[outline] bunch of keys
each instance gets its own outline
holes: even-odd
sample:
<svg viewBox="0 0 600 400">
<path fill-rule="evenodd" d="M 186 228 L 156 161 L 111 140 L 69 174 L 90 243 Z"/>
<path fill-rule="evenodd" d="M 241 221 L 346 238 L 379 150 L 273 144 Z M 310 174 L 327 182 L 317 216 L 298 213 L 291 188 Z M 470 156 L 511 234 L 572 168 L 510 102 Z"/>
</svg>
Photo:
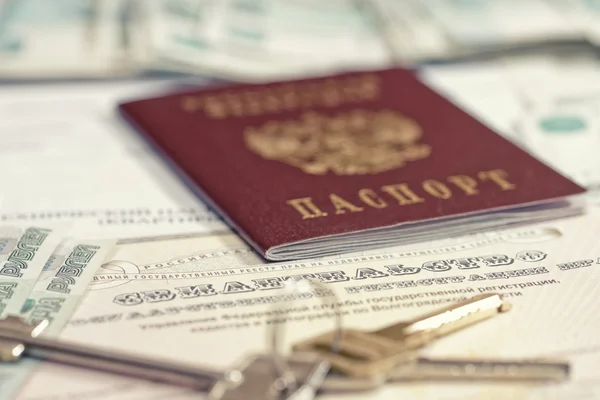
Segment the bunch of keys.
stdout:
<svg viewBox="0 0 600 400">
<path fill-rule="evenodd" d="M 398 323 L 373 332 L 343 330 L 338 318 L 336 331 L 296 344 L 291 355 L 284 357 L 277 347 L 281 337 L 273 334 L 272 353 L 248 357 L 229 371 L 219 371 L 115 352 L 46 339 L 40 336 L 48 322 L 30 325 L 13 316 L 0 321 L 0 361 L 16 361 L 24 355 L 44 360 L 133 377 L 207 392 L 209 400 L 313 400 L 320 392 L 337 391 L 359 391 L 373 389 L 389 381 L 440 380 L 454 379 L 553 382 L 566 380 L 569 375 L 569 364 L 561 361 L 537 360 L 509 360 L 433 359 L 420 357 L 417 351 L 436 339 L 495 316 L 510 309 L 499 294 L 485 294 L 455 304 L 411 321 Z"/>
<path fill-rule="evenodd" d="M 569 375 L 569 363 L 551 360 L 447 358 L 437 359 L 420 356 L 418 351 L 437 339 L 503 313 L 510 310 L 510 304 L 503 301 L 500 294 L 483 294 L 438 310 L 409 321 L 397 323 L 375 331 L 344 330 L 339 338 L 337 332 L 328 333 L 296 344 L 293 348 L 297 353 L 310 352 L 318 354 L 330 363 L 331 370 L 352 380 L 354 389 L 368 389 L 380 384 L 393 381 L 444 380 L 517 381 L 524 382 L 565 381 Z M 338 350 L 334 352 L 330 351 L 333 342 Z"/>
</svg>

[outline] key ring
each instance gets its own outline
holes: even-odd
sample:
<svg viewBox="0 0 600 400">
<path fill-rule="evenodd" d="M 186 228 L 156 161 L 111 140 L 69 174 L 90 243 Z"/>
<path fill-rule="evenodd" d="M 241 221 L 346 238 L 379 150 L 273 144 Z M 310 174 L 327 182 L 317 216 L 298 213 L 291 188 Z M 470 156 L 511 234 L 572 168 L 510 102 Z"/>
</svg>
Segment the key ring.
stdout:
<svg viewBox="0 0 600 400">
<path fill-rule="evenodd" d="M 294 373 L 285 360 L 281 347 L 283 333 L 282 332 L 284 323 L 279 324 L 272 324 L 273 326 L 268 332 L 267 337 L 270 344 L 271 358 L 277 377 L 274 389 L 280 393 L 284 391 L 292 391 L 298 389 L 298 383 Z M 338 353 L 341 346 L 342 336 L 342 320 L 341 313 L 337 313 L 339 299 L 334 292 L 329 289 L 323 284 L 316 280 L 307 278 L 299 280 L 289 280 L 285 282 L 284 288 L 296 293 L 309 293 L 311 289 L 323 289 L 333 294 L 330 296 L 323 296 L 323 299 L 333 297 L 334 310 L 335 314 L 335 329 L 334 338 L 331 347 L 331 353 Z M 279 309 L 277 303 L 275 309 Z M 322 300 L 326 304 L 326 300 Z"/>
</svg>

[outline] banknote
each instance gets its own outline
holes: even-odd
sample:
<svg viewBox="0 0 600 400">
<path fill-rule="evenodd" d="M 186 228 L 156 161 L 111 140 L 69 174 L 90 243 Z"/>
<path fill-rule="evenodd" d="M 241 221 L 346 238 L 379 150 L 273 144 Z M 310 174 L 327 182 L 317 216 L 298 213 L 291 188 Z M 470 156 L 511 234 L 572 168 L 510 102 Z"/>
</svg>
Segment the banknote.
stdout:
<svg viewBox="0 0 600 400">
<path fill-rule="evenodd" d="M 36 324 L 46 319 L 50 324 L 48 328 L 44 331 L 43 335 L 54 337 L 60 332 L 81 300 L 89 283 L 113 248 L 117 241 L 103 240 L 90 240 L 70 239 L 60 244 L 54 251 L 46 263 L 32 290 L 22 308 L 20 314 L 27 322 Z"/>
<path fill-rule="evenodd" d="M 597 326 L 598 305 L 595 293 L 600 280 L 598 235 L 600 231 L 600 213 L 594 211 L 589 215 L 511 230 L 492 232 L 382 251 L 284 263 L 243 264 L 243 257 L 237 257 L 238 264 L 211 266 L 211 260 L 244 253 L 235 236 L 199 237 L 160 243 L 142 242 L 118 246 L 113 260 L 105 264 L 116 264 L 112 273 L 105 271 L 103 281 L 115 284 L 92 286 L 59 339 L 120 351 L 126 351 L 216 368 L 228 367 L 250 353 L 261 352 L 267 348 L 266 331 L 278 324 L 285 323 L 284 346 L 334 328 L 333 315 L 340 314 L 345 327 L 371 330 L 430 311 L 453 302 L 482 293 L 501 293 L 513 306 L 509 312 L 440 340 L 423 354 L 434 357 L 563 357 L 573 365 L 573 375 L 568 383 L 553 386 L 470 383 L 451 385 L 437 382 L 419 383 L 390 383 L 384 388 L 370 393 L 320 394 L 318 398 L 327 400 L 372 399 L 479 399 L 484 398 L 579 399 L 594 392 L 600 378 L 591 366 L 599 361 Z M 98 373 L 55 364 L 44 364 L 18 395 L 17 400 L 45 400 L 65 398 L 92 398 L 101 394 L 103 399 L 177 398 L 192 399 L 200 396 L 185 389 L 136 381 L 124 377 Z M 307 278 L 318 279 L 327 289 L 297 295 L 283 290 L 286 280 Z M 126 263 L 137 266 L 138 273 L 123 273 Z M 338 298 L 335 305 L 327 301 L 333 292 Z"/>
<path fill-rule="evenodd" d="M 585 36 L 592 42 L 596 44 L 600 44 L 600 3 L 596 0 L 547 0 L 551 6 L 555 7 L 555 9 L 563 14 L 570 23 L 578 29 L 582 31 Z"/>
<path fill-rule="evenodd" d="M 428 8 L 436 22 L 441 25 L 452 42 L 460 46 L 467 46 L 480 47 L 510 45 L 557 40 L 567 40 L 580 37 L 578 30 L 566 22 L 564 17 L 544 0 L 508 0 L 504 1 L 488 0 L 466 1 L 444 0 L 421 1 Z"/>
<path fill-rule="evenodd" d="M 488 51 L 587 42 L 600 43 L 597 5 L 591 0 L 491 0 L 465 1 L 443 0 L 331 0 L 326 2 L 315 0 L 294 1 L 280 0 L 57 0 L 50 5 L 46 0 L 5 0 L 0 10 L 0 79 L 137 76 L 147 74 L 203 75 L 238 81 L 261 81 L 360 69 L 383 68 L 394 64 L 409 65 L 425 61 L 473 55 Z"/>
<path fill-rule="evenodd" d="M 242 80 L 268 79 L 347 68 L 376 67 L 390 61 L 389 52 L 367 8 L 361 9 L 354 0 L 344 0 L 291 2 L 278 0 L 160 0 L 146 1 L 124 0 L 60 0 L 49 5 L 46 0 L 7 0 L 0 12 L 0 79 L 130 76 L 151 73 L 205 74 Z"/>
<path fill-rule="evenodd" d="M 0 318 L 9 314 L 18 314 L 27 297 L 33 288 L 36 281 L 50 255 L 62 238 L 60 229 L 34 226 L 0 226 Z"/>
<path fill-rule="evenodd" d="M 380 15 L 386 40 L 394 51 L 395 58 L 405 63 L 417 63 L 440 60 L 457 59 L 476 56 L 509 53 L 521 49 L 551 48 L 557 45 L 573 44 L 585 42 L 585 35 L 580 27 L 571 22 L 557 8 L 553 7 L 545 0 L 509 0 L 505 1 L 487 0 L 468 1 L 442 0 L 371 0 L 371 3 Z"/>
<path fill-rule="evenodd" d="M 339 0 L 325 2 L 312 0 L 297 2 L 274 0 L 247 1 L 233 0 L 213 1 L 158 0 L 143 3 L 144 12 L 148 19 L 151 49 L 153 53 L 178 64 L 190 67 L 203 74 L 240 81 L 261 81 L 324 73 L 348 69 L 381 67 L 391 64 L 390 53 L 376 26 L 376 21 L 370 13 L 362 11 L 355 1 Z"/>
<path fill-rule="evenodd" d="M 522 136 L 522 142 L 531 152 L 578 183 L 592 190 L 600 190 L 600 161 L 596 155 L 600 147 L 600 91 L 597 97 L 584 98 L 537 107 L 529 111 L 518 123 L 517 128 Z"/>
<path fill-rule="evenodd" d="M 127 69 L 118 57 L 122 51 L 118 26 L 121 0 L 60 0 L 49 2 L 42 0 L 7 0 L 0 10 L 0 78 L 40 78 L 91 77 L 101 75 L 110 76 L 112 71 Z"/>
<path fill-rule="evenodd" d="M 47 260 L 41 273 L 26 301 L 21 303 L 21 309 L 19 315 L 28 322 L 34 324 L 45 320 L 50 323 L 41 335 L 50 338 L 57 337 L 80 302 L 90 281 L 102 263 L 112 252 L 116 242 L 108 240 L 94 240 L 66 239 L 58 246 Z M 10 399 L 40 363 L 34 360 L 27 359 L 15 365 L 0 365 L 0 376 L 4 377 L 0 380 L 0 399 Z"/>
</svg>

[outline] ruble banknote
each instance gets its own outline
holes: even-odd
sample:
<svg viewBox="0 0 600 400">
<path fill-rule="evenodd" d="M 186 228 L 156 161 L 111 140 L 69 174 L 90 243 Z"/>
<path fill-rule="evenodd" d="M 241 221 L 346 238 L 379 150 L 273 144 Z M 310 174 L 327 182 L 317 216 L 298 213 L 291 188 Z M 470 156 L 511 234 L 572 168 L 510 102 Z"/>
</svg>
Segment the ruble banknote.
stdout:
<svg viewBox="0 0 600 400">
<path fill-rule="evenodd" d="M 582 32 L 590 41 L 596 45 L 600 45 L 600 1 L 596 0 L 546 0 L 548 4 L 560 12 L 574 27 Z"/>
<path fill-rule="evenodd" d="M 576 28 L 565 21 L 564 17 L 543 0 L 426 0 L 421 2 L 430 11 L 433 18 L 447 34 L 452 42 L 462 47 L 469 47 L 482 48 L 497 46 L 509 46 L 539 43 L 551 41 L 563 41 L 580 38 L 580 33 Z"/>
<path fill-rule="evenodd" d="M 157 0 L 143 3 L 144 12 L 148 19 L 151 51 L 162 58 L 203 74 L 241 81 L 261 81 L 330 72 L 349 69 L 382 67 L 390 64 L 391 60 L 389 51 L 376 26 L 371 14 L 357 6 L 356 2 L 348 0 L 333 0 L 326 2 L 311 0 L 296 2 L 277 0 L 224 0 L 220 1 L 202 0 Z"/>
<path fill-rule="evenodd" d="M 109 240 L 92 240 L 66 239 L 58 246 L 47 260 L 41 273 L 26 301 L 20 303 L 20 313 L 15 313 L 30 323 L 36 323 L 46 320 L 49 324 L 42 334 L 44 337 L 53 338 L 58 336 L 81 301 L 90 281 L 101 265 L 111 253 L 116 242 Z M 5 400 L 11 399 L 30 374 L 41 362 L 27 358 L 14 365 L 0 365 L 0 399 Z"/>
<path fill-rule="evenodd" d="M 286 0 L 60 0 L 53 2 L 42 0 L 7 0 L 0 12 L 0 78 L 107 77 L 160 72 L 166 73 L 201 74 L 237 80 L 263 80 L 357 68 L 379 67 L 390 63 L 389 52 L 367 8 L 358 7 L 355 0 L 344 0 L 291 2 Z"/>
<path fill-rule="evenodd" d="M 61 238 L 60 233 L 54 228 L 31 226 L 20 227 L 14 226 L 1 226 L 0 231 L 0 318 L 9 314 L 18 314 L 23 304 L 32 290 L 37 279 L 54 249 L 58 244 Z"/>
<path fill-rule="evenodd" d="M 50 2 L 43 0 L 6 0 L 0 11 L 0 79 L 18 78 L 22 79 L 109 76 L 127 68 L 118 57 L 121 53 L 121 40 L 118 17 L 122 0 L 58 0 Z"/>
<path fill-rule="evenodd" d="M 20 311 L 21 316 L 29 323 L 38 323 L 44 320 L 49 321 L 49 326 L 43 334 L 47 336 L 55 336 L 59 333 L 66 322 L 65 318 L 72 314 L 85 292 L 89 283 L 98 270 L 100 266 L 112 250 L 117 241 L 110 240 L 91 240 L 69 239 L 60 244 L 54 251 L 46 263 L 32 291 Z"/>
<path fill-rule="evenodd" d="M 518 50 L 569 44 L 579 44 L 585 42 L 585 34 L 556 9 L 543 0 L 370 0 L 381 16 L 384 31 L 397 59 L 405 63 L 416 63 L 479 56 L 489 56 Z"/>
<path fill-rule="evenodd" d="M 583 99 L 576 102 L 561 104 L 544 105 L 531 110 L 519 121 L 517 126 L 524 145 L 531 153 L 589 190 L 590 198 L 596 198 L 600 189 L 600 160 L 597 155 L 600 148 L 600 94 L 597 98 Z"/>
<path fill-rule="evenodd" d="M 315 0 L 60 0 L 49 2 L 42 0 L 4 0 L 0 9 L 0 79 L 91 77 L 109 77 L 151 74 L 197 74 L 235 81 L 263 81 L 324 74 L 348 70 L 382 68 L 394 65 L 410 65 L 433 60 L 443 60 L 511 50 L 587 42 L 600 43 L 597 4 L 592 0 L 331 0 L 326 2 Z"/>
</svg>

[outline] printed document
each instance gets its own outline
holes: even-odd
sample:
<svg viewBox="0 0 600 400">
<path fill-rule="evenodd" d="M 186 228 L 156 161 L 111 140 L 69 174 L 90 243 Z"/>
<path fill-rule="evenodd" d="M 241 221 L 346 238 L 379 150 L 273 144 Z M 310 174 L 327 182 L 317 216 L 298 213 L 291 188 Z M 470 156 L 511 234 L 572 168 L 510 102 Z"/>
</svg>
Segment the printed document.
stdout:
<svg viewBox="0 0 600 400">
<path fill-rule="evenodd" d="M 227 234 L 163 241 L 150 241 L 126 244 L 118 247 L 114 256 L 95 277 L 86 297 L 59 339 L 217 368 L 226 368 L 242 360 L 244 356 L 267 350 L 266 332 L 276 323 L 285 323 L 285 348 L 291 348 L 291 344 L 334 328 L 334 312 L 341 312 L 344 325 L 350 328 L 372 330 L 414 317 L 480 293 L 500 293 L 514 306 L 510 311 L 442 339 L 424 349 L 424 355 L 433 357 L 564 358 L 573 365 L 572 377 L 567 383 L 548 386 L 470 383 L 391 383 L 367 395 L 372 399 L 479 399 L 483 398 L 582 399 L 598 393 L 600 378 L 594 366 L 600 361 L 598 331 L 600 310 L 596 295 L 600 279 L 600 213 L 512 230 L 474 235 L 408 247 L 297 262 L 266 264 L 236 236 Z M 159 398 L 196 399 L 200 397 L 183 389 L 47 363 L 38 368 L 19 396 L 18 400 L 47 400 L 74 398 L 132 399 Z M 284 280 L 310 277 L 318 280 L 339 297 L 337 305 L 323 299 L 328 291 L 315 291 L 310 295 L 294 295 L 282 289 Z M 363 399 L 366 393 L 324 393 L 318 399 L 330 400 Z"/>
</svg>

